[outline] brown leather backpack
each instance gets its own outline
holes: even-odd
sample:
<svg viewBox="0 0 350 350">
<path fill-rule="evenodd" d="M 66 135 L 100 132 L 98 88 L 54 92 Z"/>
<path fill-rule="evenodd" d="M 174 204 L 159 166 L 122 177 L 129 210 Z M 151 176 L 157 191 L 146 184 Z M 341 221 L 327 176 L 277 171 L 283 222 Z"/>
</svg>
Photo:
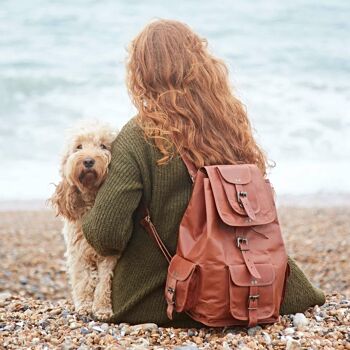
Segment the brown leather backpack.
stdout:
<svg viewBox="0 0 350 350">
<path fill-rule="evenodd" d="M 257 166 L 250 164 L 205 166 L 198 171 L 187 158 L 183 158 L 194 185 L 190 201 L 180 224 L 177 249 L 175 256 L 171 256 L 152 223 L 147 209 L 144 217 L 141 222 L 158 245 L 169 263 L 165 292 L 167 304 L 167 315 L 171 320 L 174 308 L 177 312 L 185 312 L 195 320 L 212 327 L 239 325 L 254 326 L 258 323 L 272 323 L 278 320 L 280 307 L 283 300 L 286 282 L 289 272 L 286 252 L 277 216 L 273 193 L 269 180 L 265 180 Z"/>
</svg>

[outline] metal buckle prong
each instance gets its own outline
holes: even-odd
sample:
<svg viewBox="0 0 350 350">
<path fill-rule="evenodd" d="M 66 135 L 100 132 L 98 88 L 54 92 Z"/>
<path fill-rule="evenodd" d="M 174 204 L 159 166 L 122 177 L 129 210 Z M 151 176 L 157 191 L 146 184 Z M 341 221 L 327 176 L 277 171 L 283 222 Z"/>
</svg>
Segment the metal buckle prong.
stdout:
<svg viewBox="0 0 350 350">
<path fill-rule="evenodd" d="M 248 238 L 244 237 L 237 237 L 236 241 L 237 245 L 237 246 L 240 250 L 241 246 L 241 242 L 242 243 L 248 244 Z"/>
<path fill-rule="evenodd" d="M 238 191 L 237 193 L 237 197 L 238 205 L 239 203 L 240 207 L 244 207 L 243 206 L 241 198 L 242 197 L 246 198 L 248 194 L 247 192 L 243 191 Z"/>
<path fill-rule="evenodd" d="M 249 299 L 252 300 L 256 300 L 261 296 L 258 294 L 256 295 L 249 295 Z"/>
</svg>

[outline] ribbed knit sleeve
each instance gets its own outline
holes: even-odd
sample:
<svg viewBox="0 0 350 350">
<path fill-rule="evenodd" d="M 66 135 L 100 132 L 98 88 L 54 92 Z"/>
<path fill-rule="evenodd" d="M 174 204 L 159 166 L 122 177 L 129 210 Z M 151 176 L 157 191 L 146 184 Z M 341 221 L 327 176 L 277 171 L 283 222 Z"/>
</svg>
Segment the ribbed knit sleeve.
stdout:
<svg viewBox="0 0 350 350">
<path fill-rule="evenodd" d="M 82 217 L 82 227 L 84 235 L 87 240 L 99 254 L 104 256 L 108 255 L 121 254 L 124 250 L 130 238 L 133 231 L 133 215 L 139 204 L 142 194 L 142 183 L 140 171 L 134 156 L 135 148 L 131 126 L 126 126 L 121 131 L 112 145 L 112 156 L 108 174 L 106 180 L 99 190 L 93 208 Z"/>
</svg>

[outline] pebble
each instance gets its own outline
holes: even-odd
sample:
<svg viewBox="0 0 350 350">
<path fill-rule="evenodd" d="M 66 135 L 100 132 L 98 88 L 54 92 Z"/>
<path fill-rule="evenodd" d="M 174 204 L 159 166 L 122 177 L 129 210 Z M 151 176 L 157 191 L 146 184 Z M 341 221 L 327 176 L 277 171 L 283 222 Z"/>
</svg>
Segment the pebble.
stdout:
<svg viewBox="0 0 350 350">
<path fill-rule="evenodd" d="M 324 318 L 318 315 L 315 315 L 314 317 L 317 322 L 321 322 L 323 319 Z"/>
<path fill-rule="evenodd" d="M 225 340 L 222 344 L 222 346 L 223 350 L 231 350 L 232 349 L 226 341 Z"/>
<path fill-rule="evenodd" d="M 101 326 L 102 331 L 107 332 L 109 328 L 109 325 L 107 323 L 103 323 Z"/>
<path fill-rule="evenodd" d="M 286 335 L 291 335 L 295 333 L 295 332 L 294 328 L 289 327 L 285 329 L 284 332 Z"/>
<path fill-rule="evenodd" d="M 293 323 L 294 327 L 300 328 L 306 326 L 308 323 L 308 321 L 306 317 L 303 313 L 296 313 L 293 317 Z"/>
<path fill-rule="evenodd" d="M 93 330 L 97 332 L 104 332 L 104 330 L 99 326 L 93 326 L 92 329 Z"/>
<path fill-rule="evenodd" d="M 22 285 L 26 285 L 28 282 L 28 278 L 23 276 L 22 275 L 19 279 L 19 281 Z"/>
<path fill-rule="evenodd" d="M 254 336 L 259 333 L 262 329 L 262 327 L 258 326 L 253 327 L 249 328 L 247 332 L 249 336 Z"/>
<path fill-rule="evenodd" d="M 50 324 L 50 321 L 48 320 L 41 320 L 39 323 L 40 327 L 45 330 Z M 20 326 L 23 327 L 23 324 Z"/>
<path fill-rule="evenodd" d="M 85 344 L 82 344 L 76 349 L 81 350 L 89 350 L 89 346 L 88 348 Z"/>
<path fill-rule="evenodd" d="M 77 323 L 73 322 L 71 324 L 70 322 L 69 328 L 73 330 L 79 328 L 79 325 Z"/>
<path fill-rule="evenodd" d="M 33 344 L 38 344 L 40 341 L 40 339 L 38 338 L 33 338 L 32 341 Z"/>
<path fill-rule="evenodd" d="M 85 335 L 91 333 L 91 330 L 85 327 L 82 327 L 80 331 L 81 334 Z"/>
<path fill-rule="evenodd" d="M 301 345 L 300 344 L 297 340 L 289 339 L 288 338 L 286 345 L 286 350 L 297 350 L 301 349 Z"/>
<path fill-rule="evenodd" d="M 271 338 L 269 334 L 265 332 L 263 332 L 263 338 L 266 345 L 270 345 L 271 343 Z"/>
<path fill-rule="evenodd" d="M 4 292 L 0 292 L 0 301 L 4 301 L 9 298 L 11 297 L 11 293 L 7 291 L 2 291 Z"/>
<path fill-rule="evenodd" d="M 151 331 L 158 330 L 158 325 L 157 325 L 153 323 L 144 323 L 146 324 L 142 324 L 134 325 L 129 327 L 129 333 L 143 331 Z"/>
<path fill-rule="evenodd" d="M 193 337 L 191 336 L 196 336 L 197 335 L 197 331 L 193 330 L 194 329 L 189 329 L 188 332 L 188 336 Z"/>
<path fill-rule="evenodd" d="M 69 311 L 65 310 L 63 310 L 62 313 L 62 317 L 67 318 L 69 315 L 70 317 L 70 315 Z"/>
</svg>

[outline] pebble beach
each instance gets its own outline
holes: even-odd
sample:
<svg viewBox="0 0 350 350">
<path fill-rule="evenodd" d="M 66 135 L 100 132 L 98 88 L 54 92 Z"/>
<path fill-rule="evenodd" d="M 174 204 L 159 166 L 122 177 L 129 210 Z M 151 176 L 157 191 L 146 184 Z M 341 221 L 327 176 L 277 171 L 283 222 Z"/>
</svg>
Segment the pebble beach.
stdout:
<svg viewBox="0 0 350 350">
<path fill-rule="evenodd" d="M 185 329 L 163 328 L 151 323 L 142 325 L 110 324 L 94 320 L 88 315 L 79 315 L 74 312 L 70 298 L 65 269 L 63 238 L 60 233 L 62 224 L 51 211 L 40 209 L 29 211 L 30 206 L 20 210 L 13 206 L 10 211 L 1 206 L 0 217 L 0 259 L 1 263 L 0 276 L 0 349 L 171 349 L 186 350 L 211 349 L 350 349 L 350 266 L 349 262 L 350 230 L 348 225 L 350 214 L 350 206 L 328 207 L 280 207 L 279 213 L 288 252 L 299 264 L 314 284 L 325 291 L 327 298 L 325 305 L 308 309 L 304 314 L 288 315 L 281 317 L 279 323 L 251 328 L 221 328 Z"/>
</svg>

